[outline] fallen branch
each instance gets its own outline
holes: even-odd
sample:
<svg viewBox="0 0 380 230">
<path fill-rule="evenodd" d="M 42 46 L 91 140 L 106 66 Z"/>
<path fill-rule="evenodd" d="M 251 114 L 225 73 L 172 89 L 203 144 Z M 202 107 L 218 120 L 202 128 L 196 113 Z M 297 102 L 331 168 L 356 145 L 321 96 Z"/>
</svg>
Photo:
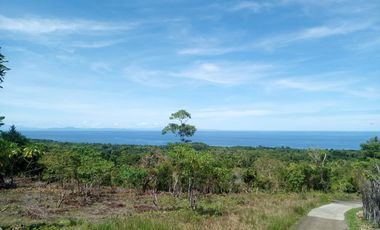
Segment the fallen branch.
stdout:
<svg viewBox="0 0 380 230">
<path fill-rule="evenodd" d="M 6 211 L 9 207 L 9 205 L 6 206 L 6 207 L 0 210 L 0 213 Z"/>
</svg>

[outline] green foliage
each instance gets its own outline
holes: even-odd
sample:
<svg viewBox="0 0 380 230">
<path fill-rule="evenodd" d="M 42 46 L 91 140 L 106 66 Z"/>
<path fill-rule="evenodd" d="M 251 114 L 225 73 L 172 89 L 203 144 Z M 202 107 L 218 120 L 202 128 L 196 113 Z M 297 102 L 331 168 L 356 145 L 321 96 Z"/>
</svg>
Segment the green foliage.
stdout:
<svg viewBox="0 0 380 230">
<path fill-rule="evenodd" d="M 125 184 L 128 187 L 137 189 L 142 190 L 144 185 L 144 179 L 148 176 L 148 172 L 144 169 L 140 168 L 128 168 L 124 170 L 124 172 Z"/>
<path fill-rule="evenodd" d="M 11 158 L 11 154 L 10 143 L 0 138 L 0 188 L 4 182 L 4 177 L 9 173 L 11 166 L 12 168 Z"/>
<path fill-rule="evenodd" d="M 9 68 L 4 65 L 7 61 L 6 62 L 5 57 L 4 55 L 0 53 L 0 84 L 2 83 L 4 79 L 4 77 L 7 71 L 10 70 Z M 0 85 L 0 89 L 1 88 L 3 87 Z M 1 123 L 1 118 L 0 121 Z M 1 46 L 0 48 L 1 50 Z"/>
<path fill-rule="evenodd" d="M 307 171 L 308 177 L 308 185 L 310 189 L 317 190 L 327 191 L 330 189 L 330 185 L 331 169 L 326 163 L 328 158 L 328 153 L 326 150 L 316 149 L 309 149 L 308 154 L 313 163 L 312 163 L 310 169 L 309 167 Z"/>
<path fill-rule="evenodd" d="M 230 171 L 226 168 L 219 166 L 216 161 L 214 156 L 212 154 L 205 152 L 198 152 L 193 149 L 190 145 L 186 144 L 176 144 L 178 145 L 173 145 L 169 152 L 169 155 L 172 160 L 172 163 L 174 167 L 175 175 L 179 177 L 179 181 L 183 181 L 187 183 L 192 183 L 195 189 L 202 191 L 215 192 L 228 191 L 228 179 L 231 179 L 231 175 Z"/>
<path fill-rule="evenodd" d="M 309 165 L 292 163 L 287 166 L 286 171 L 284 177 L 285 175 L 286 186 L 288 191 L 297 192 L 305 191 L 307 188 L 307 180 L 306 169 Z"/>
<path fill-rule="evenodd" d="M 173 179 L 174 166 L 171 164 L 170 160 L 166 160 L 159 165 L 157 167 L 157 177 L 156 186 L 157 190 L 162 191 L 170 191 L 174 182 Z"/>
<path fill-rule="evenodd" d="M 16 144 L 20 147 L 21 147 L 25 146 L 28 142 L 28 140 L 26 137 L 16 130 L 16 127 L 13 125 L 12 125 L 9 130 L 9 131 L 1 133 L 1 137 L 6 141 L 11 142 Z"/>
<path fill-rule="evenodd" d="M 0 128 L 3 124 L 4 126 L 3 120 L 6 118 L 4 116 L 0 116 Z"/>
<path fill-rule="evenodd" d="M 345 213 L 345 221 L 347 224 L 349 228 L 349 230 L 354 230 L 369 229 L 373 229 L 373 227 L 371 227 L 371 223 L 361 218 L 358 218 L 357 213 L 362 211 L 364 209 L 360 208 L 355 208 L 350 210 Z"/>
<path fill-rule="evenodd" d="M 136 216 L 132 216 L 134 217 L 122 218 L 115 218 L 111 219 L 99 224 L 96 224 L 88 223 L 81 226 L 80 229 L 97 230 L 168 230 L 181 229 L 173 226 L 168 226 L 168 224 L 166 223 L 162 223 L 159 219 L 143 218 L 145 217 Z"/>
<path fill-rule="evenodd" d="M 370 140 L 363 144 L 361 144 L 362 152 L 365 158 L 376 158 L 380 159 L 380 143 L 378 139 L 378 137 L 373 137 L 375 138 L 371 138 Z"/>
<path fill-rule="evenodd" d="M 112 162 L 102 159 L 100 153 L 96 152 L 88 152 L 80 155 L 80 164 L 78 168 L 78 175 L 80 183 L 92 185 L 99 185 L 103 184 L 106 185 L 110 185 L 112 168 L 115 166 Z"/>
<path fill-rule="evenodd" d="M 338 160 L 340 161 L 336 161 L 329 164 L 329 168 L 331 169 L 331 180 L 330 182 L 332 191 L 337 192 L 354 193 L 359 191 L 358 178 L 358 172 L 354 165 L 346 161 Z"/>
<path fill-rule="evenodd" d="M 162 134 L 166 134 L 166 133 L 170 132 L 179 136 L 181 141 L 184 142 L 190 142 L 190 140 L 186 138 L 193 136 L 196 131 L 196 127 L 192 125 L 187 124 L 187 120 L 191 119 L 191 114 L 184 110 L 180 110 L 176 112 L 172 114 L 171 113 L 170 120 L 178 120 L 179 124 L 175 123 L 170 123 L 162 130 Z"/>
<path fill-rule="evenodd" d="M 257 178 L 257 176 L 256 172 L 253 167 L 248 168 L 244 169 L 242 174 L 242 178 L 245 184 L 246 183 L 250 189 L 251 188 L 252 188 Z"/>
<path fill-rule="evenodd" d="M 78 149 L 74 149 L 70 151 L 56 152 L 50 152 L 44 155 L 40 161 L 46 168 L 44 171 L 44 179 L 51 181 L 59 181 L 62 185 L 65 183 L 74 181 L 78 184 L 78 189 L 81 189 L 81 184 L 88 188 L 92 188 L 95 185 L 110 185 L 112 174 L 112 170 L 114 166 L 113 162 L 108 161 L 103 159 L 100 153 L 87 148 L 80 148 Z"/>
<path fill-rule="evenodd" d="M 30 143 L 27 138 L 17 131 L 13 125 L 8 132 L 1 132 L 0 143 L 0 187 L 5 187 L 14 186 L 13 179 L 14 175 L 22 173 L 24 174 L 36 172 L 38 168 L 37 160 L 43 153 L 43 149 L 42 145 Z"/>
<path fill-rule="evenodd" d="M 256 182 L 256 187 L 262 189 L 267 190 L 273 192 L 278 192 L 282 184 L 282 177 L 284 168 L 284 164 L 281 161 L 267 157 L 260 157 L 254 162 L 254 166 L 253 166 L 256 172 L 257 177 Z"/>
<path fill-rule="evenodd" d="M 66 183 L 74 182 L 87 184 L 89 176 L 92 172 L 90 166 L 94 165 L 95 174 L 101 174 L 106 170 L 104 178 L 89 178 L 100 184 L 105 185 L 120 186 L 137 189 L 143 191 L 149 190 L 179 193 L 187 192 L 190 180 L 193 191 L 200 194 L 211 193 L 226 193 L 248 191 L 254 188 L 265 191 L 274 192 L 286 191 L 299 192 L 314 190 L 344 192 L 356 192 L 358 188 L 358 179 L 363 173 L 363 168 L 371 168 L 352 156 L 360 156 L 358 151 L 345 151 L 297 150 L 287 148 L 215 147 L 198 144 L 174 144 L 160 147 L 154 146 L 111 145 L 91 144 L 76 144 L 49 142 L 40 142 L 47 146 L 48 152 L 40 163 L 45 166 L 43 175 L 45 180 L 60 181 Z M 100 164 L 96 165 L 97 160 Z"/>
<path fill-rule="evenodd" d="M 77 172 L 78 164 L 75 164 L 75 162 L 79 162 L 79 157 L 76 157 L 73 152 L 67 151 L 62 151 L 58 152 L 53 152 L 55 153 L 49 152 L 47 153 L 41 158 L 40 163 L 46 167 L 43 174 L 43 179 L 53 182 L 53 181 L 57 181 L 61 183 L 68 182 L 75 178 L 78 174 Z"/>
</svg>

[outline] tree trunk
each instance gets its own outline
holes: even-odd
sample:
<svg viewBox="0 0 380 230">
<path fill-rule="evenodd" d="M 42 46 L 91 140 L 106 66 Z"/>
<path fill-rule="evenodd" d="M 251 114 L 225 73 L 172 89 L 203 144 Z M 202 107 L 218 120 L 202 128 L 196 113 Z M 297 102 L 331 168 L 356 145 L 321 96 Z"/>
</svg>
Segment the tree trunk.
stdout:
<svg viewBox="0 0 380 230">
<path fill-rule="evenodd" d="M 179 177 L 178 179 L 178 175 L 175 171 L 173 174 L 173 176 L 172 174 L 174 180 L 173 181 L 173 188 L 172 186 L 173 192 L 173 196 L 177 196 L 179 192 L 178 185 Z"/>
<path fill-rule="evenodd" d="M 155 189 L 152 189 L 151 193 L 152 195 L 152 199 L 153 203 L 156 208 L 158 207 L 158 201 L 157 194 Z"/>
<path fill-rule="evenodd" d="M 194 197 L 193 188 L 193 178 L 189 178 L 188 191 L 188 196 L 190 205 L 192 209 L 192 210 L 196 210 L 197 206 L 197 200 L 195 196 Z"/>
<path fill-rule="evenodd" d="M 196 196 L 192 194 L 191 205 L 192 210 L 195 211 L 197 208 L 197 197 Z"/>
<path fill-rule="evenodd" d="M 363 184 L 362 187 L 361 194 L 362 192 L 363 209 L 363 213 L 365 218 L 373 223 L 375 227 L 380 227 L 380 181 L 374 180 L 368 180 L 366 179 Z"/>
<path fill-rule="evenodd" d="M 5 187 L 5 182 L 4 177 L 0 172 L 0 188 Z"/>
</svg>

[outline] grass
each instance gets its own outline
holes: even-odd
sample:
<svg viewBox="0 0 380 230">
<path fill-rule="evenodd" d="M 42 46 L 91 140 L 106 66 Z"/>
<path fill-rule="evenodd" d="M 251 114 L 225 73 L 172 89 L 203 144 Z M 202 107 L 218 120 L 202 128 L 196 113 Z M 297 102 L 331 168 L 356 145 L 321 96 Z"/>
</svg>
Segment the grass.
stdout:
<svg viewBox="0 0 380 230">
<path fill-rule="evenodd" d="M 101 198 L 94 200 L 91 204 L 80 205 L 77 197 L 73 197 L 62 203 L 62 207 L 56 208 L 57 201 L 61 192 L 55 185 L 43 187 L 32 184 L 27 186 L 9 190 L 0 190 L 0 210 L 6 209 L 0 213 L 0 227 L 7 228 L 23 225 L 29 227 L 26 229 L 97 229 L 101 230 L 126 229 L 142 229 L 146 230 L 153 229 L 182 229 L 187 230 L 212 229 L 264 229 L 275 230 L 288 229 L 295 225 L 310 209 L 329 202 L 334 199 L 354 199 L 353 195 L 330 194 L 313 192 L 305 193 L 279 193 L 275 194 L 261 193 L 247 193 L 215 195 L 207 195 L 198 197 L 198 210 L 192 211 L 189 207 L 185 193 L 182 197 L 174 197 L 168 193 L 158 193 L 159 209 L 154 209 L 150 194 L 139 195 L 134 191 L 119 189 L 112 191 L 103 188 Z"/>
<path fill-rule="evenodd" d="M 173 202 L 173 198 L 170 196 L 163 197 L 160 201 L 164 209 L 174 204 L 175 208 L 170 208 L 169 211 L 152 211 L 141 213 L 137 213 L 129 217 L 116 218 L 100 223 L 87 223 L 81 226 L 77 226 L 77 229 L 97 229 L 101 230 L 128 229 L 185 229 L 189 230 L 202 229 L 262 229 L 277 230 L 288 229 L 295 225 L 309 210 L 315 207 L 328 202 L 337 196 L 323 193 L 287 194 L 246 193 L 244 194 L 214 195 L 208 196 L 200 200 L 200 206 L 198 211 L 194 212 L 187 207 L 187 202 L 185 197 L 177 199 L 177 202 Z"/>
<path fill-rule="evenodd" d="M 357 213 L 363 210 L 362 208 L 355 208 L 350 210 L 345 213 L 345 220 L 349 228 L 349 230 L 360 230 L 364 229 L 369 230 L 374 229 L 368 221 L 364 219 L 360 218 L 358 218 Z"/>
<path fill-rule="evenodd" d="M 75 229 L 92 230 L 105 230 L 126 229 L 133 229 L 148 230 L 152 229 L 161 230 L 173 230 L 180 229 L 173 226 L 169 226 L 159 220 L 155 220 L 146 218 L 139 216 L 133 216 L 135 217 L 113 218 L 112 218 L 104 222 L 99 224 L 95 224 L 87 223 L 80 226 L 74 227 Z"/>
</svg>

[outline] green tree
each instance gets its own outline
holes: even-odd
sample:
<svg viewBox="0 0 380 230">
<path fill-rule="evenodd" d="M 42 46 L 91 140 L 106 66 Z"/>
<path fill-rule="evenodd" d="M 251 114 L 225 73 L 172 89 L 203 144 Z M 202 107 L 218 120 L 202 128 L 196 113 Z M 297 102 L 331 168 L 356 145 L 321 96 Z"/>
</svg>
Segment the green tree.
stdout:
<svg viewBox="0 0 380 230">
<path fill-rule="evenodd" d="M 110 185 L 111 178 L 112 174 L 112 169 L 114 166 L 113 162 L 108 161 L 103 159 L 100 153 L 95 151 L 91 151 L 87 153 L 80 155 L 80 165 L 78 168 L 78 174 L 79 180 L 82 184 L 81 191 L 86 195 L 90 195 L 93 191 L 94 186 L 106 185 Z"/>
<path fill-rule="evenodd" d="M 81 148 L 77 148 L 65 150 L 52 151 L 44 155 L 40 161 L 45 166 L 44 175 L 44 179 L 51 181 L 59 181 L 63 187 L 66 182 L 76 182 L 78 192 L 84 195 L 90 195 L 94 190 L 95 186 L 106 185 L 110 185 L 112 174 L 112 170 L 114 167 L 114 163 L 106 160 L 101 157 L 101 153 L 99 151 L 89 148 Z"/>
<path fill-rule="evenodd" d="M 304 191 L 307 187 L 307 180 L 305 170 L 308 166 L 309 165 L 302 164 L 290 163 L 286 168 L 285 175 L 284 175 L 286 183 L 287 190 L 294 192 L 299 192 Z"/>
<path fill-rule="evenodd" d="M 121 171 L 121 176 L 124 181 L 124 184 L 129 188 L 133 188 L 142 191 L 144 186 L 144 182 L 145 178 L 149 176 L 147 171 L 145 169 L 137 167 L 131 167 L 125 166 Z"/>
<path fill-rule="evenodd" d="M 175 123 L 170 123 L 162 130 L 162 134 L 166 134 L 166 133 L 170 132 L 180 137 L 181 142 L 190 142 L 190 140 L 186 138 L 193 136 L 196 131 L 196 127 L 192 125 L 187 124 L 187 120 L 191 119 L 191 114 L 189 113 L 185 110 L 180 110 L 172 114 L 169 118 L 171 120 L 176 120 L 180 123 L 179 124 Z"/>
<path fill-rule="evenodd" d="M 9 68 L 4 65 L 4 63 L 8 62 L 5 60 L 5 56 L 0 53 L 0 84 L 2 83 L 4 79 L 4 77 L 7 71 L 10 70 Z M 0 85 L 0 89 L 1 88 L 3 87 Z M 0 120 L 1 122 L 1 117 Z M 1 46 L 0 48 L 1 50 Z"/>
<path fill-rule="evenodd" d="M 73 171 L 77 171 L 78 166 L 75 166 L 74 159 L 78 159 L 79 162 L 79 156 L 75 157 L 73 152 L 60 150 L 55 150 L 54 152 L 50 151 L 41 157 L 40 163 L 45 167 L 43 173 L 43 179 L 52 182 L 59 182 L 63 188 L 65 182 L 69 182 L 75 178 L 74 174 L 78 174 Z"/>
<path fill-rule="evenodd" d="M 308 154 L 311 159 L 313 163 L 309 169 L 308 173 L 309 181 L 309 187 L 311 187 L 316 190 L 320 190 L 327 191 L 329 188 L 330 184 L 331 172 L 331 168 L 329 168 L 326 164 L 328 153 L 326 150 L 314 149 L 308 149 Z"/>
<path fill-rule="evenodd" d="M 7 142 L 1 138 L 0 139 L 0 188 L 5 186 L 6 184 L 6 183 L 5 179 L 9 171 L 11 163 L 10 156 L 9 142 Z"/>
<path fill-rule="evenodd" d="M 337 160 L 339 161 L 332 162 L 328 164 L 330 169 L 331 169 L 331 177 L 330 182 L 332 191 L 344 192 L 349 193 L 353 193 L 358 191 L 358 182 L 356 178 L 357 171 L 354 166 L 352 162 L 341 160 Z"/>
<path fill-rule="evenodd" d="M 24 147 L 19 146 L 17 143 L 8 141 L 0 138 L 0 187 L 5 187 L 14 186 L 13 176 L 17 173 L 26 173 L 31 170 L 32 171 L 36 171 L 31 167 L 34 167 L 37 160 L 39 156 L 43 155 L 43 150 L 37 145 L 28 145 Z M 6 178 L 9 181 L 5 181 Z"/>
<path fill-rule="evenodd" d="M 4 54 L 3 56 L 0 52 L 0 84 L 2 83 L 4 79 L 4 77 L 7 71 L 10 70 L 10 69 L 5 66 L 4 63 L 8 61 L 5 60 Z M 5 117 L 4 116 L 0 116 L 0 128 L 3 124 L 4 125 L 3 121 Z M 0 89 L 1 88 L 3 87 L 0 85 Z M 1 46 L 0 48 L 1 50 Z"/>
<path fill-rule="evenodd" d="M 174 191 L 179 190 L 182 188 L 187 187 L 188 198 L 191 207 L 194 211 L 197 207 L 197 198 L 195 193 L 199 191 L 207 192 L 209 190 L 213 176 L 216 180 L 220 179 L 224 179 L 228 173 L 215 166 L 215 160 L 212 154 L 206 153 L 199 153 L 194 150 L 190 145 L 186 144 L 177 144 L 173 145 L 169 151 L 169 156 L 171 157 L 174 168 L 173 173 L 173 183 L 174 181 L 173 189 Z"/>
<path fill-rule="evenodd" d="M 253 168 L 255 169 L 257 177 L 256 178 L 256 183 L 257 189 L 259 188 L 270 191 L 273 193 L 279 191 L 283 181 L 282 174 L 283 176 L 284 167 L 283 162 L 280 161 L 276 159 L 273 159 L 265 156 L 263 157 L 259 157 L 254 163 Z"/>
<path fill-rule="evenodd" d="M 16 127 L 13 125 L 12 125 L 7 132 L 2 132 L 1 135 L 3 139 L 10 142 L 15 143 L 20 147 L 24 147 L 28 142 L 28 140 L 26 137 L 16 130 Z"/>
<path fill-rule="evenodd" d="M 376 158 L 380 159 L 380 143 L 377 136 L 375 137 L 370 139 L 370 140 L 363 144 L 361 144 L 361 147 L 363 155 L 367 158 Z"/>
</svg>

